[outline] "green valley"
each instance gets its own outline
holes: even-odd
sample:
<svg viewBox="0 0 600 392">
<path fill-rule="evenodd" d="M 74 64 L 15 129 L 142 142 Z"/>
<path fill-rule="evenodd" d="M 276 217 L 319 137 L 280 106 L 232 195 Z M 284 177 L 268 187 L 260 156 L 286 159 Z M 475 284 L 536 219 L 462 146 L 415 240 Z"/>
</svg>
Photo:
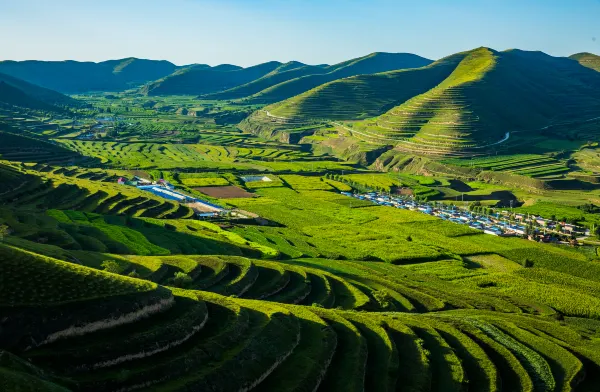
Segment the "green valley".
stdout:
<svg viewBox="0 0 600 392">
<path fill-rule="evenodd" d="M 179 67 L 169 62 L 131 58 L 101 62 L 0 61 L 0 372 L 0 389 L 8 391 L 511 391 L 598 391 L 600 380 L 600 74 L 594 70 L 594 56 L 553 57 L 540 52 L 478 48 L 432 61 L 408 53 L 377 53 L 331 65 L 271 61 L 250 67 L 194 64 Z"/>
</svg>

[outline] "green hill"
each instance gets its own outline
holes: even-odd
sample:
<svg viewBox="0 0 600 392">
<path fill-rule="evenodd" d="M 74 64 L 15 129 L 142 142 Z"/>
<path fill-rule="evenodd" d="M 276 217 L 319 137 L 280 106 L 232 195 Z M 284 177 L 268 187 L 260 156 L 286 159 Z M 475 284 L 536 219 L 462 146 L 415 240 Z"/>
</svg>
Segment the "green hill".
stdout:
<svg viewBox="0 0 600 392">
<path fill-rule="evenodd" d="M 272 71 L 260 78 L 224 91 L 204 95 L 202 98 L 211 99 L 237 99 L 247 97 L 259 92 L 267 88 L 286 81 L 299 77 L 324 71 L 329 66 L 316 66 L 308 65 L 298 62 L 292 61 L 281 65 Z"/>
<path fill-rule="evenodd" d="M 56 109 L 56 106 L 80 106 L 81 103 L 69 97 L 55 91 L 32 84 L 20 79 L 4 74 L 0 73 L 0 102 L 8 103 L 12 105 L 35 109 Z"/>
<path fill-rule="evenodd" d="M 240 225 L 233 230 L 239 236 L 273 246 L 288 258 L 266 260 L 219 254 L 133 255 L 82 250 L 21 238 L 24 231 L 61 217 L 61 229 L 99 227 L 118 218 L 51 209 L 46 217 L 26 211 L 4 210 L 0 222 L 13 230 L 0 246 L 0 309 L 3 316 L 0 334 L 0 385 L 5 390 L 153 390 L 170 391 L 193 390 L 226 391 L 244 389 L 267 391 L 317 390 L 330 391 L 464 391 L 542 391 L 595 390 L 600 375 L 599 333 L 600 300 L 597 262 L 573 248 L 546 245 L 514 238 L 498 238 L 412 211 L 367 205 L 351 208 L 343 195 L 305 187 L 314 177 L 285 176 L 297 188 L 261 189 L 259 197 L 235 202 L 281 224 L 277 226 Z M 148 234 L 147 227 L 129 221 L 127 234 L 116 235 L 112 228 L 104 231 L 123 240 L 172 241 Z M 207 223 L 182 219 L 176 227 L 201 228 Z M 361 256 L 361 261 L 343 256 Z"/>
<path fill-rule="evenodd" d="M 431 154 L 475 153 L 486 146 L 500 144 L 510 138 L 509 132 L 538 130 L 551 125 L 564 124 L 595 118 L 600 110 L 600 75 L 569 59 L 552 57 L 543 53 L 514 50 L 498 52 L 484 47 L 443 59 L 427 67 L 419 69 L 349 78 L 323 85 L 300 95 L 267 107 L 255 113 L 240 126 L 244 129 L 264 134 L 266 129 L 271 130 L 297 129 L 314 121 L 321 122 L 332 120 L 354 120 L 379 114 L 379 117 L 352 124 L 344 129 L 352 135 L 367 142 L 393 146 L 406 151 Z M 377 85 L 384 77 L 400 83 L 385 83 L 385 89 Z M 399 105 L 390 109 L 390 104 Z"/>
<path fill-rule="evenodd" d="M 449 77 L 434 88 L 407 101 L 375 119 L 356 124 L 353 129 L 364 133 L 366 137 L 387 142 L 399 141 L 398 148 L 413 152 L 425 152 L 429 154 L 476 153 L 478 149 L 502 143 L 510 137 L 510 132 L 521 131 L 534 131 L 551 125 L 594 118 L 600 110 L 600 75 L 593 72 L 566 58 L 555 58 L 539 52 L 528 52 L 517 50 L 497 52 L 483 47 L 470 52 Z"/>
<path fill-rule="evenodd" d="M 16 106 L 24 108 L 43 110 L 52 110 L 56 108 L 51 105 L 45 103 L 41 101 L 35 99 L 29 96 L 22 91 L 15 87 L 4 82 L 5 81 L 0 81 L 0 103 Z"/>
<path fill-rule="evenodd" d="M 175 71 L 177 67 L 168 61 L 147 60 L 132 58 L 118 60 L 111 60 L 97 63 L 91 62 L 65 61 L 0 61 L 0 72 L 46 88 L 66 93 L 78 93 L 90 91 L 118 91 L 137 86 L 149 81 L 163 77 Z"/>
<path fill-rule="evenodd" d="M 246 68 L 243 68 L 231 65 L 222 65 L 214 67 L 196 66 L 187 67 L 163 78 L 150 83 L 142 88 L 139 92 L 149 95 L 194 95 L 211 93 L 212 92 L 225 90 L 248 82 L 259 78 L 271 72 L 281 65 L 279 62 L 273 61 Z"/>
<path fill-rule="evenodd" d="M 328 82 L 357 75 L 370 74 L 402 69 L 424 67 L 433 61 L 412 54 L 400 53 L 373 53 L 369 55 L 326 67 L 312 67 L 309 71 L 305 67 L 266 81 L 260 81 L 261 90 L 248 97 L 246 101 L 250 103 L 271 103 L 283 100 L 302 93 Z M 283 76 L 288 80 L 280 80 Z M 248 90 L 248 94 L 254 90 Z"/>
<path fill-rule="evenodd" d="M 600 56 L 591 53 L 583 52 L 585 53 L 580 53 L 570 56 L 570 58 L 576 60 L 582 65 L 600 72 Z"/>
</svg>

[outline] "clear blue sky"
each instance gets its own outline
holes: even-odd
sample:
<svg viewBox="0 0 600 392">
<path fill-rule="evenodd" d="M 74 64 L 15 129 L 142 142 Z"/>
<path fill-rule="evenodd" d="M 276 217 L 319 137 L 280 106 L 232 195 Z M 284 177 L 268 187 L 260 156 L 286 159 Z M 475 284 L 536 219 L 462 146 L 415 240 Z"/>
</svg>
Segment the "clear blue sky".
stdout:
<svg viewBox="0 0 600 392">
<path fill-rule="evenodd" d="M 127 57 L 166 59 L 180 65 L 194 63 L 251 65 L 270 60 L 288 61 L 296 60 L 308 63 L 332 63 L 378 51 L 414 53 L 434 59 L 459 51 L 485 46 L 500 50 L 512 48 L 543 51 L 558 57 L 584 51 L 600 54 L 600 0 L 283 0 L 0 0 L 0 59 L 84 60 L 95 61 Z"/>
</svg>

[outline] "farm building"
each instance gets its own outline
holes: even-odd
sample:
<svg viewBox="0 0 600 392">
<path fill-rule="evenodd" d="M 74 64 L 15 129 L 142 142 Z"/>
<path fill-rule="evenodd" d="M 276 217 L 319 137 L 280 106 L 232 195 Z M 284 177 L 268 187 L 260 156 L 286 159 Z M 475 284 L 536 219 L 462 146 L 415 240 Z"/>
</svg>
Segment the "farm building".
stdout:
<svg viewBox="0 0 600 392">
<path fill-rule="evenodd" d="M 260 182 L 258 181 L 266 182 L 270 182 L 273 180 L 267 176 L 263 176 L 257 175 L 259 176 L 247 176 L 239 177 L 245 182 Z"/>
</svg>

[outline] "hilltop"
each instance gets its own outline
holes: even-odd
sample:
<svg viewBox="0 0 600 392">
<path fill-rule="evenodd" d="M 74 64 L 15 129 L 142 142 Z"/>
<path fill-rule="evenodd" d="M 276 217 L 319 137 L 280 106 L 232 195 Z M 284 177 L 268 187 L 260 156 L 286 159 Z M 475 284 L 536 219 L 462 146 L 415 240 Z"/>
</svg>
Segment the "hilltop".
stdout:
<svg viewBox="0 0 600 392">
<path fill-rule="evenodd" d="M 215 67 L 203 66 L 190 66 L 163 78 L 148 84 L 141 89 L 140 92 L 147 95 L 192 95 L 205 94 L 217 91 L 228 89 L 261 77 L 273 71 L 283 64 L 273 61 L 246 68 L 242 68 L 234 65 L 220 65 Z"/>
<path fill-rule="evenodd" d="M 475 152 L 480 148 L 502 142 L 509 137 L 508 132 L 535 130 L 554 125 L 594 118 L 600 109 L 600 75 L 570 59 L 553 57 L 540 52 L 529 52 L 518 50 L 499 52 L 486 48 L 479 48 L 440 60 L 427 67 L 414 70 L 349 78 L 323 85 L 300 95 L 267 107 L 255 113 L 240 125 L 244 129 L 263 134 L 298 128 L 310 123 L 337 120 L 355 120 L 375 115 L 380 116 L 345 126 L 350 133 L 372 143 L 395 146 L 406 151 L 431 154 L 452 154 L 456 152 Z M 386 83 L 382 89 L 381 80 L 392 80 L 396 83 Z"/>
<path fill-rule="evenodd" d="M 0 72 L 46 88 L 58 91 L 62 93 L 79 93 L 91 91 L 121 91 L 167 75 L 175 71 L 177 67 L 168 61 L 158 60 L 149 60 L 133 58 L 111 60 L 97 63 L 91 62 L 67 61 L 0 61 Z"/>
<path fill-rule="evenodd" d="M 429 65 L 432 61 L 416 55 L 404 53 L 385 53 L 378 52 L 329 66 L 309 66 L 296 62 L 286 63 L 271 73 L 259 79 L 238 87 L 218 93 L 208 95 L 203 98 L 212 99 L 228 99 L 245 98 L 247 103 L 273 103 L 297 95 L 320 85 L 334 80 L 362 74 L 370 74 L 408 68 L 416 68 Z"/>
<path fill-rule="evenodd" d="M 570 56 L 570 58 L 576 60 L 582 65 L 600 72 L 600 56 L 591 53 L 583 52 L 585 53 L 580 53 Z"/>
</svg>

